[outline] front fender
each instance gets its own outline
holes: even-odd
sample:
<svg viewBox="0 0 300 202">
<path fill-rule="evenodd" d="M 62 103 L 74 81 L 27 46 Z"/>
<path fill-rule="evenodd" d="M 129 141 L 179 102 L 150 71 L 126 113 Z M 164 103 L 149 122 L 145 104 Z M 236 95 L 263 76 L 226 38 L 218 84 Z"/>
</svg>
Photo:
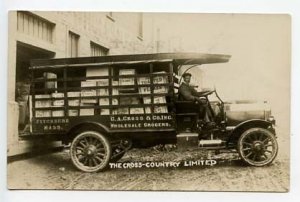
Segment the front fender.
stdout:
<svg viewBox="0 0 300 202">
<path fill-rule="evenodd" d="M 239 124 L 233 129 L 229 130 L 229 136 L 228 143 L 235 144 L 236 144 L 239 138 L 242 134 L 245 131 L 251 128 L 262 128 L 267 129 L 275 135 L 275 130 L 273 127 L 271 122 L 265 120 L 257 119 L 252 119 L 243 122 Z"/>
</svg>

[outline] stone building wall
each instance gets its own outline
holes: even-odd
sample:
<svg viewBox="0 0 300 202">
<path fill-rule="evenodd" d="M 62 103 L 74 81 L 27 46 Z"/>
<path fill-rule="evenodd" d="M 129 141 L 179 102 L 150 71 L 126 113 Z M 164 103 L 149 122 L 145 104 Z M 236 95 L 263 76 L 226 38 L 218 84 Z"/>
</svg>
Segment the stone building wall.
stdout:
<svg viewBox="0 0 300 202">
<path fill-rule="evenodd" d="M 139 13 L 81 12 L 46 12 L 36 11 L 32 12 L 14 11 L 9 12 L 9 37 L 8 41 L 9 45 L 8 74 L 8 150 L 8 156 L 23 153 L 39 147 L 54 146 L 47 143 L 20 140 L 18 128 L 18 124 L 20 105 L 15 99 L 16 89 L 16 69 L 20 67 L 19 54 L 28 61 L 36 56 L 40 55 L 47 58 L 60 58 L 69 57 L 69 31 L 79 36 L 78 45 L 78 57 L 84 57 L 91 56 L 91 42 L 96 44 L 108 50 L 108 55 L 144 53 L 151 51 L 142 32 L 144 26 L 143 19 L 143 15 Z M 28 56 L 28 50 L 33 53 Z"/>
</svg>

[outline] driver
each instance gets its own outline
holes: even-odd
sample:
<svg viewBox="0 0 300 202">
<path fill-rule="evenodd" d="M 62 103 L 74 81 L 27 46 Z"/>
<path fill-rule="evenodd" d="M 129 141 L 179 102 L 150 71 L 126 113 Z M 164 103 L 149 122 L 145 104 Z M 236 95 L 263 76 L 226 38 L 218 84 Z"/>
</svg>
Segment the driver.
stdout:
<svg viewBox="0 0 300 202">
<path fill-rule="evenodd" d="M 179 88 L 179 100 L 188 101 L 194 101 L 200 104 L 200 115 L 201 113 L 204 117 L 204 120 L 206 125 L 213 125 L 212 115 L 210 112 L 208 105 L 208 101 L 203 96 L 202 98 L 200 97 L 204 95 L 203 94 L 208 92 L 209 91 L 197 92 L 194 87 L 190 85 L 191 77 L 192 75 L 189 73 L 184 73 L 182 76 L 184 81 L 181 84 Z"/>
</svg>

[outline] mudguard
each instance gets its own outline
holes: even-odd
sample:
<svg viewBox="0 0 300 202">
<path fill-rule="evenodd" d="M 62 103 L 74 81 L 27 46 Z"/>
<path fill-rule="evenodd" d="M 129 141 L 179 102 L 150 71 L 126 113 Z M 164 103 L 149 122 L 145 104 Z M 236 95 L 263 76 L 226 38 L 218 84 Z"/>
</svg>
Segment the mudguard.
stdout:
<svg viewBox="0 0 300 202">
<path fill-rule="evenodd" d="M 275 130 L 273 127 L 271 122 L 265 120 L 259 119 L 252 119 L 243 122 L 237 125 L 233 130 L 229 130 L 229 138 L 227 142 L 227 144 L 236 144 L 239 138 L 242 134 L 245 131 L 251 128 L 258 128 L 256 127 L 267 129 L 275 135 Z"/>
</svg>

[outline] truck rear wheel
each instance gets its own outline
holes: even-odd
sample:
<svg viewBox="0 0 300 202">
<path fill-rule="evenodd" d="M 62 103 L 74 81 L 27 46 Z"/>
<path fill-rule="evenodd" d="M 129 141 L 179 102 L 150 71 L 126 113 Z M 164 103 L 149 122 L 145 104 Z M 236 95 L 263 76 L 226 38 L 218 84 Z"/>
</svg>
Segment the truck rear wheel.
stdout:
<svg viewBox="0 0 300 202">
<path fill-rule="evenodd" d="M 273 133 L 265 129 L 261 128 L 253 128 L 246 130 L 241 136 L 238 141 L 238 145 L 237 147 L 239 154 L 243 161 L 250 165 L 255 166 L 264 166 L 270 164 L 274 160 L 277 155 L 278 151 L 278 144 L 276 138 Z"/>
<path fill-rule="evenodd" d="M 74 165 L 80 170 L 86 172 L 95 172 L 100 171 L 106 168 L 108 164 L 111 157 L 111 145 L 107 138 L 102 134 L 98 132 L 94 131 L 85 131 L 78 134 L 74 139 L 71 145 L 70 151 L 71 159 Z"/>
</svg>

